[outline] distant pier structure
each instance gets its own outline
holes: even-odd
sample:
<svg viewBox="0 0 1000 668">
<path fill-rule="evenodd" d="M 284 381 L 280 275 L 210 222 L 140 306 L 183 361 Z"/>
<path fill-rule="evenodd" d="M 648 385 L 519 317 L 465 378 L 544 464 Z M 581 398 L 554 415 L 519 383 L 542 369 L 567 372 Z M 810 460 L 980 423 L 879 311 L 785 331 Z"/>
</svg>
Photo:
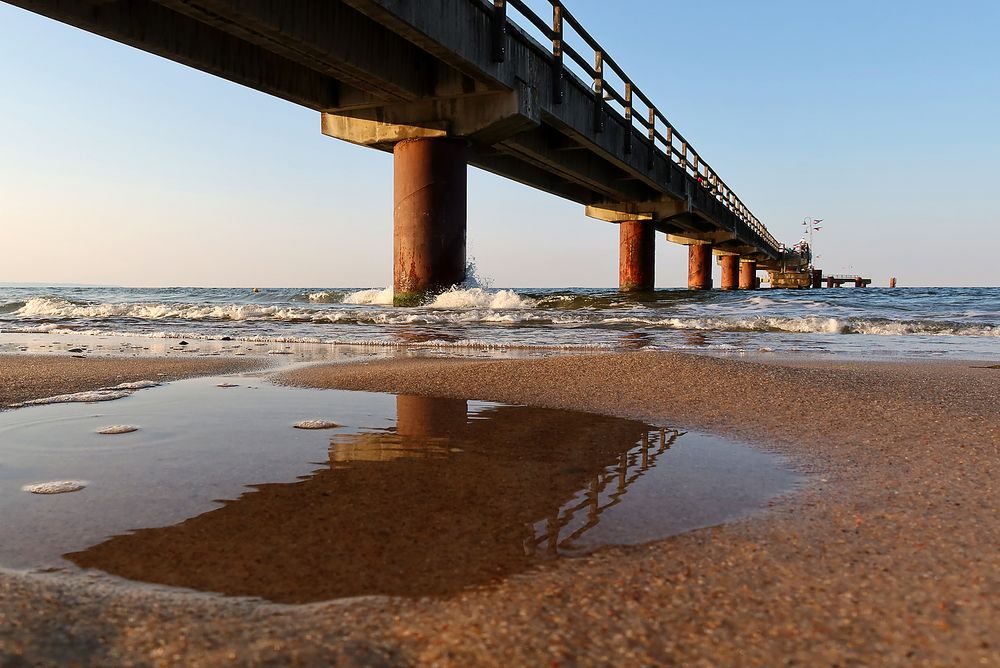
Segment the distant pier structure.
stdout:
<svg viewBox="0 0 1000 668">
<path fill-rule="evenodd" d="M 824 275 L 822 270 L 808 267 L 770 271 L 771 287 L 779 289 L 838 288 L 848 284 L 860 288 L 869 287 L 874 280 L 859 275 L 849 274 L 838 274 Z M 893 280 L 892 287 L 896 287 Z"/>
<path fill-rule="evenodd" d="M 561 0 L 540 1 L 543 11 L 521 0 L 297 0 L 293 2 L 249 0 L 7 0 L 11 4 L 317 111 L 323 135 L 394 154 L 394 294 L 397 305 L 413 304 L 466 279 L 467 210 L 478 205 L 467 200 L 466 168 L 471 165 L 581 204 L 587 217 L 619 225 L 620 290 L 644 292 L 654 287 L 654 249 L 657 238 L 688 246 L 688 288 L 696 290 L 712 289 L 712 257 L 721 262 L 722 290 L 746 290 L 758 287 L 757 271 L 806 271 L 808 260 L 781 245 L 735 192 Z M 571 258 L 571 239 L 553 252 Z"/>
</svg>

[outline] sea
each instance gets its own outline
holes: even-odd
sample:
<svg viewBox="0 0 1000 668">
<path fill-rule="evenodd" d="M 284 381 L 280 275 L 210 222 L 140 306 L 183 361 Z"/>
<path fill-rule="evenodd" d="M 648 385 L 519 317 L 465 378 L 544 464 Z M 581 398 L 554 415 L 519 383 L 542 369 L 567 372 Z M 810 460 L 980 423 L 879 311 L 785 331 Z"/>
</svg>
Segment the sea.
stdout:
<svg viewBox="0 0 1000 668">
<path fill-rule="evenodd" d="M 722 292 L 667 289 L 637 296 L 624 295 L 613 289 L 501 289 L 478 286 L 455 287 L 418 307 L 393 308 L 391 288 L 190 288 L 56 287 L 0 287 L 0 335 L 125 337 L 170 340 L 217 340 L 363 347 L 374 350 L 407 350 L 466 355 L 516 354 L 529 355 L 575 351 L 678 350 L 724 355 L 769 355 L 893 359 L 942 359 L 1000 361 L 1000 288 L 856 288 Z"/>
</svg>

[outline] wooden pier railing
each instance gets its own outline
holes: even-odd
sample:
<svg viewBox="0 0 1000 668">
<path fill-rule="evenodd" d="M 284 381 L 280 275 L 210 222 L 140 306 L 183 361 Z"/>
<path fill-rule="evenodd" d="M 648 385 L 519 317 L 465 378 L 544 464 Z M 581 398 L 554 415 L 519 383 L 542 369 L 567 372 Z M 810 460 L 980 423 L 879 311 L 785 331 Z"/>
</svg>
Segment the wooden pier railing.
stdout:
<svg viewBox="0 0 1000 668">
<path fill-rule="evenodd" d="M 494 14 L 494 60 L 503 61 L 503 39 L 509 20 L 508 5 L 527 23 L 513 22 L 521 31 L 550 45 L 552 60 L 555 102 L 561 103 L 566 76 L 574 76 L 594 91 L 595 119 L 595 132 L 603 132 L 606 112 L 618 114 L 632 131 L 626 133 L 625 153 L 630 153 L 636 138 L 664 154 L 758 235 L 777 253 L 780 245 L 766 227 L 670 122 L 659 108 L 638 88 L 621 67 L 590 34 L 560 0 L 536 0 L 535 4 L 551 4 L 551 19 L 542 17 L 524 0 L 480 0 L 492 6 Z"/>
</svg>

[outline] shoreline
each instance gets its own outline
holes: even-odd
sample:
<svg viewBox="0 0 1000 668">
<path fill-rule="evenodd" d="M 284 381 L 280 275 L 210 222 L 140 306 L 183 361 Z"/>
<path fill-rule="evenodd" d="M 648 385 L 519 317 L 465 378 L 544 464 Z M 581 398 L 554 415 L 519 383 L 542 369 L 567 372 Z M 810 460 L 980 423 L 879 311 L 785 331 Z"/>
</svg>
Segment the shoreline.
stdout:
<svg viewBox="0 0 1000 668">
<path fill-rule="evenodd" d="M 442 599 L 364 599 L 298 606 L 280 606 L 135 587 L 102 585 L 79 578 L 0 572 L 0 620 L 15 620 L 12 631 L 0 633 L 0 647 L 54 662 L 67 657 L 102 663 L 147 661 L 159 665 L 227 660 L 336 661 L 349 665 L 520 663 L 547 657 L 561 665 L 611 662 L 765 664 L 794 659 L 810 664 L 852 661 L 918 664 L 1000 662 L 1000 647 L 991 636 L 1000 622 L 1000 534 L 994 521 L 1000 506 L 996 477 L 1000 466 L 1000 370 L 947 361 L 746 360 L 675 353 L 637 352 L 518 360 L 407 358 L 306 367 L 276 372 L 279 383 L 345 389 L 387 391 L 575 409 L 655 421 L 727 435 L 782 454 L 811 477 L 804 487 L 755 517 L 635 547 L 614 547 L 515 577 L 498 586 Z M 5 369 L 14 356 L 0 357 L 0 371 Z M 139 358 L 138 365 L 163 363 Z"/>
</svg>

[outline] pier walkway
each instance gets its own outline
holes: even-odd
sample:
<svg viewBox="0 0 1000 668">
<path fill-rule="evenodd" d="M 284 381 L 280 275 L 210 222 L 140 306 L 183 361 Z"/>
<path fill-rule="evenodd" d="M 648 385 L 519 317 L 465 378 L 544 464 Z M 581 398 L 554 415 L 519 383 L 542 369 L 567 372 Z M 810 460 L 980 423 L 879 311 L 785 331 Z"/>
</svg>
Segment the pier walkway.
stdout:
<svg viewBox="0 0 1000 668">
<path fill-rule="evenodd" d="M 689 288 L 712 288 L 712 256 L 720 258 L 723 289 L 755 288 L 757 270 L 808 264 L 808 258 L 788 254 L 728 184 L 560 0 L 546 0 L 544 16 L 520 0 L 295 0 L 8 0 L 12 4 L 318 111 L 324 135 L 395 154 L 394 287 L 397 304 L 416 303 L 426 293 L 464 281 L 467 213 L 466 171 L 469 164 L 584 205 L 588 216 L 620 225 L 620 287 L 628 292 L 653 289 L 655 234 L 689 247 Z"/>
</svg>

